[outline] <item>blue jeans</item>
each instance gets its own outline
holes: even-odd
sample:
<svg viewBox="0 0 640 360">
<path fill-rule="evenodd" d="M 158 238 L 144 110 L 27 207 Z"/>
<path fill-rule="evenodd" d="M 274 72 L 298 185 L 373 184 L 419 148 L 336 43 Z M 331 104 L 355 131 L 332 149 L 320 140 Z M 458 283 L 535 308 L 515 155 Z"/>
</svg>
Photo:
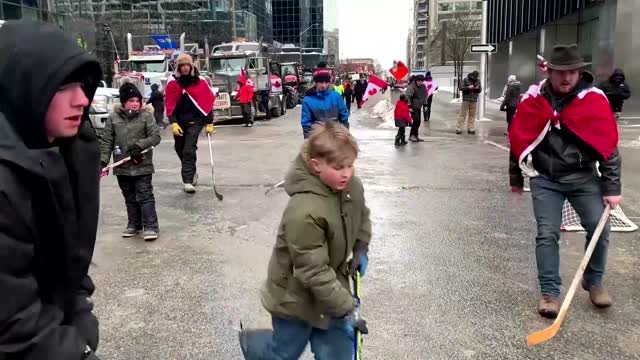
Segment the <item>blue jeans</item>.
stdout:
<svg viewBox="0 0 640 360">
<path fill-rule="evenodd" d="M 270 341 L 266 342 L 256 337 L 248 339 L 247 347 L 246 360 L 298 360 L 306 348 L 307 343 L 310 343 L 312 351 L 316 360 L 351 360 L 353 356 L 354 341 L 348 334 L 346 328 L 346 321 L 342 319 L 335 319 L 331 321 L 330 326 L 327 330 L 315 328 L 305 321 L 292 319 L 285 319 L 272 316 L 273 331 Z"/>
<path fill-rule="evenodd" d="M 601 180 L 596 177 L 569 183 L 561 183 L 553 181 L 542 176 L 538 176 L 530 179 L 534 212 L 537 224 L 538 234 L 536 238 L 536 256 L 539 282 L 542 294 L 556 297 L 560 295 L 561 278 L 559 272 L 559 249 L 560 227 L 562 219 L 562 210 L 565 198 L 569 201 L 581 219 L 581 225 L 587 230 L 585 248 L 586 248 L 604 210 L 603 195 L 601 189 Z M 604 229 L 584 274 L 584 279 L 588 286 L 601 285 L 606 265 L 609 237 L 609 223 Z"/>
</svg>

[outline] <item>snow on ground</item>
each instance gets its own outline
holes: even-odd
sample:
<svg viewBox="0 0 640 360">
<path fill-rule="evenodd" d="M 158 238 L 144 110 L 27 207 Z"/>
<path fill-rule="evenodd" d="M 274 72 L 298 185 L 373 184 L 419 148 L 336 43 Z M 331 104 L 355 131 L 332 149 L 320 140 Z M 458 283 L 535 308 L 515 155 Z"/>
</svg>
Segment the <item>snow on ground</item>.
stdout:
<svg viewBox="0 0 640 360">
<path fill-rule="evenodd" d="M 382 120 L 382 123 L 377 128 L 395 128 L 394 113 L 394 106 L 389 99 L 383 99 L 378 102 L 371 110 L 372 115 Z"/>
</svg>

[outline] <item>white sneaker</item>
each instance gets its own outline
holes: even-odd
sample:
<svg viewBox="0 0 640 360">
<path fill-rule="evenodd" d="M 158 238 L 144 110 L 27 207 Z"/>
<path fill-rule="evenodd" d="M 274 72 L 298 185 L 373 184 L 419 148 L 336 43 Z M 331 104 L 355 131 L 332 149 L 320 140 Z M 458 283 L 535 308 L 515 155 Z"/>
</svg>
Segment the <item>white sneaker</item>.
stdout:
<svg viewBox="0 0 640 360">
<path fill-rule="evenodd" d="M 196 186 L 198 181 L 198 175 L 197 171 L 194 175 L 194 178 L 192 184 L 194 186 Z"/>
<path fill-rule="evenodd" d="M 184 185 L 184 192 L 188 194 L 192 194 L 196 192 L 196 190 L 193 184 L 187 184 L 189 183 L 185 184 Z"/>
</svg>

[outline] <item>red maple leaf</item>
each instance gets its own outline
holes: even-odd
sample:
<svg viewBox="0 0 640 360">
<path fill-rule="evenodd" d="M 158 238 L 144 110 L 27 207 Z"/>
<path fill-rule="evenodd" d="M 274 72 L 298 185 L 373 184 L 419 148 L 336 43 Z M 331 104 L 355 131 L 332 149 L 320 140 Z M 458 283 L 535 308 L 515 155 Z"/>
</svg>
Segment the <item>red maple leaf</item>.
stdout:
<svg viewBox="0 0 640 360">
<path fill-rule="evenodd" d="M 277 88 L 281 87 L 281 83 L 278 81 L 277 81 L 272 85 Z"/>
<path fill-rule="evenodd" d="M 368 95 L 373 95 L 377 93 L 377 89 L 375 88 L 371 89 L 368 93 L 370 94 Z"/>
</svg>

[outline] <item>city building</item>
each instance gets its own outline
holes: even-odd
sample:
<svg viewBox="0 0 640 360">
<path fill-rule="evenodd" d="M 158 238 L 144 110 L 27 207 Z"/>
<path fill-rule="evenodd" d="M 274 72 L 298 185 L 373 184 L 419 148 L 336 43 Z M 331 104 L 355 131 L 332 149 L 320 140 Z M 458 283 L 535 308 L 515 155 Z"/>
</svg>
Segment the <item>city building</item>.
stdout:
<svg viewBox="0 0 640 360">
<path fill-rule="evenodd" d="M 476 0 L 468 0 L 464 1 L 456 0 L 431 0 L 428 4 L 428 46 L 426 46 L 427 57 L 426 66 L 430 67 L 438 65 L 443 66 L 452 65 L 454 55 L 451 52 L 451 44 L 459 39 L 465 38 L 465 41 L 476 39 L 479 43 L 482 8 L 482 1 Z M 479 62 L 479 56 L 467 53 L 464 59 L 465 64 L 475 64 Z"/>
<path fill-rule="evenodd" d="M 585 60 L 591 63 L 588 69 L 594 75 L 596 85 L 609 77 L 614 68 L 622 68 L 632 90 L 640 85 L 640 39 L 634 35 L 640 33 L 640 24 L 634 20 L 640 16 L 640 1 L 634 0 L 550 0 L 538 7 L 536 0 L 490 0 L 488 5 L 489 11 L 488 41 L 499 45 L 496 53 L 491 55 L 489 62 L 489 77 L 490 97 L 499 97 L 509 74 L 515 74 L 526 87 L 532 83 L 541 79 L 543 75 L 536 67 L 538 54 L 547 56 L 555 44 L 568 44 L 577 43 Z M 633 92 L 631 99 L 625 102 L 625 113 L 640 114 L 640 101 L 634 100 Z"/>
<path fill-rule="evenodd" d="M 314 67 L 318 52 L 329 62 L 336 64 L 339 51 L 339 38 L 338 25 L 337 0 L 271 0 L 273 19 L 273 41 L 286 45 L 292 45 L 297 48 L 303 53 L 303 61 L 306 67 Z M 331 37 L 325 41 L 325 36 Z"/>
<path fill-rule="evenodd" d="M 412 33 L 413 33 L 412 56 L 411 62 L 414 69 L 426 69 L 428 62 L 428 50 L 429 46 L 428 42 L 429 38 L 429 29 L 428 25 L 429 19 L 429 0 L 414 0 L 414 19 Z M 435 0 L 431 0 L 433 3 Z"/>
<path fill-rule="evenodd" d="M 414 51 L 413 50 L 413 30 L 411 27 L 408 32 L 406 44 L 406 65 L 410 68 L 412 68 Z"/>
<path fill-rule="evenodd" d="M 272 0 L 235 0 L 236 11 L 240 10 L 254 15 L 256 19 L 256 33 L 257 41 L 261 40 L 266 43 L 271 44 L 273 40 L 273 27 L 272 23 L 273 19 L 272 8 Z"/>
</svg>

